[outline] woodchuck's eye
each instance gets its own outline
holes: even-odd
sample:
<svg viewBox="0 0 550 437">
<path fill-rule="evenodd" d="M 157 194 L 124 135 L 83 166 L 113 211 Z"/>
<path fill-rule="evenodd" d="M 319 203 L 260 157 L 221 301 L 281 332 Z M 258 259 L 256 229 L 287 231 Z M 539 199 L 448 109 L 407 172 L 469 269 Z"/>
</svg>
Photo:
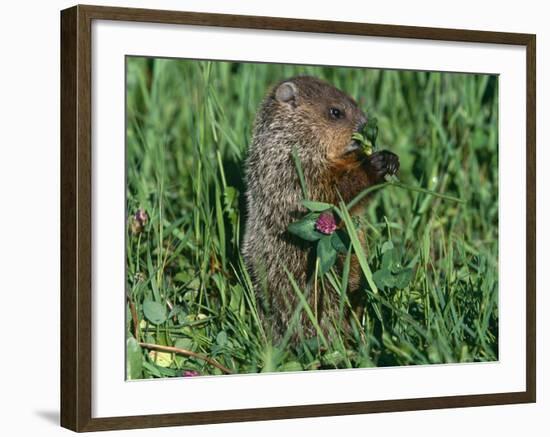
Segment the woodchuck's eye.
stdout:
<svg viewBox="0 0 550 437">
<path fill-rule="evenodd" d="M 329 114 L 332 119 L 339 120 L 344 118 L 346 116 L 345 115 L 344 111 L 343 111 L 338 108 L 334 107 L 330 107 L 329 112 Z"/>
</svg>

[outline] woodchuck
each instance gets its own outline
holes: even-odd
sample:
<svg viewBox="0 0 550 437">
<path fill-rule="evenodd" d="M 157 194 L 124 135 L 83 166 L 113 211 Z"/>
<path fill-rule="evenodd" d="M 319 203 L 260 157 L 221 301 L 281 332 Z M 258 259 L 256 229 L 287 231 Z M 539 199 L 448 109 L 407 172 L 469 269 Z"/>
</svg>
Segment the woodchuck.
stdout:
<svg viewBox="0 0 550 437">
<path fill-rule="evenodd" d="M 315 314 L 318 323 L 325 334 L 330 335 L 330 326 L 339 307 L 339 296 L 335 290 L 322 292 L 308 290 L 308 283 L 314 272 L 315 254 L 310 245 L 287 232 L 288 224 L 303 217 L 306 211 L 302 205 L 303 193 L 292 154 L 294 147 L 301 161 L 309 199 L 335 204 L 339 202 L 338 192 L 346 202 L 369 186 L 381 182 L 386 174 L 394 174 L 399 166 L 398 156 L 388 151 L 378 151 L 368 157 L 360 151 L 361 145 L 351 137 L 360 130 L 368 120 L 354 100 L 343 92 L 327 83 L 314 77 L 300 76 L 282 81 L 271 90 L 262 103 L 257 113 L 246 167 L 247 199 L 247 217 L 243 246 L 243 256 L 253 282 L 264 327 L 276 343 L 283 338 L 300 303 L 300 298 L 292 287 L 286 269 L 293 276 Z M 359 308 L 362 300 L 356 292 L 360 286 L 360 268 L 352 259 L 348 293 L 353 306 Z M 303 310 L 300 321 L 306 338 L 315 336 L 317 331 Z M 364 202 L 350 212 L 357 215 Z M 292 335 L 294 344 L 299 337 Z"/>
</svg>

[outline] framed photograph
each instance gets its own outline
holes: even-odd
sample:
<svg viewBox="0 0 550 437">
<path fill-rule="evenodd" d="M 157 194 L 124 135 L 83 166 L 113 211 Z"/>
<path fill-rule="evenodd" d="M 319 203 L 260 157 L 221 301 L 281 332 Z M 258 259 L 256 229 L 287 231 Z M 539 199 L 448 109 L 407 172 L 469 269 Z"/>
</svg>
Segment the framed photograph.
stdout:
<svg viewBox="0 0 550 437">
<path fill-rule="evenodd" d="M 479 31 L 86 6 L 61 11 L 61 424 L 69 430 L 89 431 L 536 402 L 535 301 L 535 35 Z"/>
</svg>

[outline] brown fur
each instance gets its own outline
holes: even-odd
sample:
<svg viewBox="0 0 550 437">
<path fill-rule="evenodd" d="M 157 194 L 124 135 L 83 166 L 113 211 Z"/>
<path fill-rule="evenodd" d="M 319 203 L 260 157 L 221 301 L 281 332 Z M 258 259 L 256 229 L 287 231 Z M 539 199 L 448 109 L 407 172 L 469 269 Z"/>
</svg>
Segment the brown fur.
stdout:
<svg viewBox="0 0 550 437">
<path fill-rule="evenodd" d="M 290 284 L 285 268 L 290 272 L 302 290 L 306 290 L 314 265 L 314 251 L 309 250 L 310 245 L 287 233 L 288 224 L 302 217 L 307 212 L 300 203 L 303 197 L 299 180 L 291 154 L 295 146 L 302 165 L 310 199 L 337 204 L 341 195 L 345 201 L 349 201 L 362 190 L 380 180 L 380 174 L 372 171 L 367 160 L 358 153 L 346 153 L 347 148 L 353 143 L 351 137 L 366 121 L 366 117 L 352 98 L 327 83 L 312 77 L 295 77 L 282 82 L 273 88 L 262 103 L 257 115 L 247 163 L 247 217 L 243 248 L 243 254 L 254 283 L 265 326 L 277 341 L 284 335 L 299 304 L 299 299 Z M 334 291 L 323 291 L 307 290 L 307 299 L 324 331 L 329 327 L 330 316 L 336 314 L 339 300 Z M 349 292 L 353 294 L 360 286 L 360 271 L 354 260 L 351 270 Z M 305 314 L 301 320 L 306 336 L 315 336 L 315 330 Z M 338 108 L 344 116 L 337 119 L 331 115 L 330 108 Z M 361 299 L 351 299 L 359 308 Z M 352 213 L 360 211 L 360 205 Z"/>
</svg>

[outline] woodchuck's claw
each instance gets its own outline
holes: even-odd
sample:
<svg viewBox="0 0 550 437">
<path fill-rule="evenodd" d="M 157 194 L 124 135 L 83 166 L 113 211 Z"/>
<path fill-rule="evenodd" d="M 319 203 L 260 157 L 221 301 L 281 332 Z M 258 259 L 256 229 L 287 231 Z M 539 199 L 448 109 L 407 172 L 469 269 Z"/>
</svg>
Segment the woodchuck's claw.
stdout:
<svg viewBox="0 0 550 437">
<path fill-rule="evenodd" d="M 373 153 L 369 158 L 368 163 L 370 169 L 377 179 L 383 180 L 386 175 L 395 175 L 398 171 L 400 166 L 399 159 L 397 155 L 387 150 L 383 150 L 378 152 Z"/>
</svg>

